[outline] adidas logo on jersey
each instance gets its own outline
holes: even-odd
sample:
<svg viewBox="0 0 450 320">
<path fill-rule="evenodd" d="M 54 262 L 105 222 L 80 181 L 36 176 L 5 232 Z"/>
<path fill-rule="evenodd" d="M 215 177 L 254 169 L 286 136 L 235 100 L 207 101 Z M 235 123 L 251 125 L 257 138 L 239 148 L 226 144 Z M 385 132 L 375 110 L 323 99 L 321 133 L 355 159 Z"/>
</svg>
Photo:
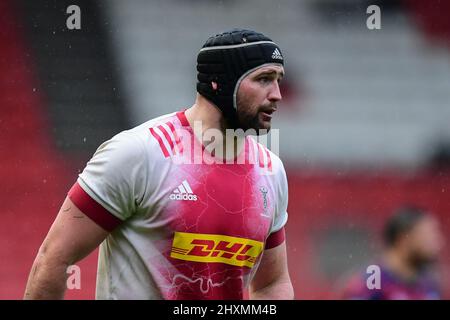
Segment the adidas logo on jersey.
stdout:
<svg viewBox="0 0 450 320">
<path fill-rule="evenodd" d="M 273 50 L 272 59 L 284 60 L 283 59 L 283 58 L 280 51 L 279 52 L 278 48 L 275 48 L 274 52 Z"/>
<path fill-rule="evenodd" d="M 187 180 L 184 180 L 173 192 L 169 197 L 172 200 L 180 200 L 193 201 L 197 201 L 197 195 L 193 194 L 193 192 Z"/>
</svg>

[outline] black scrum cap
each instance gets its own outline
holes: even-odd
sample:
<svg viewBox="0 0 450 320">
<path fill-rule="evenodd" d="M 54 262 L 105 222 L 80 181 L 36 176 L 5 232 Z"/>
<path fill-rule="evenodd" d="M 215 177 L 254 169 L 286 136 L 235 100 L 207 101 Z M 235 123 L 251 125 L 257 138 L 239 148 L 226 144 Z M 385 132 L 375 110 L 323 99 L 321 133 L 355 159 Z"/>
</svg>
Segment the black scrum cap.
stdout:
<svg viewBox="0 0 450 320">
<path fill-rule="evenodd" d="M 254 31 L 242 29 L 234 29 L 211 37 L 207 40 L 198 54 L 197 59 L 197 91 L 220 109 L 231 124 L 236 125 L 237 113 L 236 95 L 241 81 L 247 75 L 258 68 L 268 64 L 273 64 L 284 65 L 284 60 L 280 49 L 271 39 L 260 33 Z M 217 90 L 213 90 L 211 82 L 215 82 L 219 85 Z"/>
</svg>

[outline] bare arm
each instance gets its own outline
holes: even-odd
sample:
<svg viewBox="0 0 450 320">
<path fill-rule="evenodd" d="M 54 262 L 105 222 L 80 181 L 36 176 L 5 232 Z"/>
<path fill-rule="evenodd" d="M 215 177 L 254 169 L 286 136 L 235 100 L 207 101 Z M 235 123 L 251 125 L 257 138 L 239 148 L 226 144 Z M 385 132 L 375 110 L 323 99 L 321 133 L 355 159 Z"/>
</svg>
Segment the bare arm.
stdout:
<svg viewBox="0 0 450 320">
<path fill-rule="evenodd" d="M 56 218 L 39 250 L 32 267 L 28 280 L 25 292 L 24 299 L 63 299 L 66 290 L 67 268 L 82 259 L 95 249 L 106 237 L 109 234 L 79 210 L 67 196 Z"/>
<path fill-rule="evenodd" d="M 250 299 L 255 300 L 289 300 L 294 299 L 293 287 L 289 276 L 287 262 L 286 245 L 285 242 L 280 245 L 271 249 L 265 250 L 260 265 L 256 274 L 250 285 Z"/>
</svg>

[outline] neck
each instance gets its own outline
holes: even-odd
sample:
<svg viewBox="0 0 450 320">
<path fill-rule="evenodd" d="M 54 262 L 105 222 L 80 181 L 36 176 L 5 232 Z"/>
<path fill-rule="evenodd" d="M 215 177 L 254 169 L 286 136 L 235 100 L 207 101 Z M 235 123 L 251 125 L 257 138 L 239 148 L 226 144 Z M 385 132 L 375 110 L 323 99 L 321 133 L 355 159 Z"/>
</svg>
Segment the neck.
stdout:
<svg viewBox="0 0 450 320">
<path fill-rule="evenodd" d="M 201 95 L 197 94 L 195 102 L 193 106 L 185 111 L 185 115 L 197 138 L 209 151 L 214 150 L 216 157 L 220 157 L 224 158 L 235 157 L 240 153 L 244 145 L 245 138 L 241 137 L 226 137 L 226 130 L 228 127 L 228 123 L 219 108 L 217 107 Z M 221 138 L 217 138 L 217 134 L 213 132 L 221 133 Z M 210 139 L 212 133 L 214 134 L 214 139 Z M 201 123 L 201 130 L 197 130 L 195 129 L 200 128 Z M 230 150 L 233 149 L 233 152 L 227 151 Z"/>
<path fill-rule="evenodd" d="M 194 123 L 199 120 L 202 124 L 203 132 L 209 129 L 217 129 L 224 133 L 227 126 L 226 121 L 221 111 L 213 104 L 201 95 L 197 94 L 197 96 L 194 105 L 190 108 L 186 110 L 185 114 L 187 119 L 192 127 L 194 127 Z"/>
</svg>

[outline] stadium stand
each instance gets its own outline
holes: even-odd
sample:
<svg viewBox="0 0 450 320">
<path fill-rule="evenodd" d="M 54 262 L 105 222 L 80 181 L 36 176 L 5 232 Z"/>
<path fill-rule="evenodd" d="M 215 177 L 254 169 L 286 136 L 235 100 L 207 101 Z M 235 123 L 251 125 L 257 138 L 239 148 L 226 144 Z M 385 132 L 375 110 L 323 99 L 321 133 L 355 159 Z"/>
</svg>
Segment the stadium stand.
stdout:
<svg viewBox="0 0 450 320">
<path fill-rule="evenodd" d="M 366 29 L 366 8 L 361 6 L 349 13 L 345 10 L 330 12 L 325 17 L 314 9 L 313 1 L 278 0 L 275 11 L 271 0 L 236 2 L 135 1 L 127 2 L 115 0 L 109 8 L 112 23 L 115 48 L 123 68 L 133 122 L 182 108 L 194 98 L 192 92 L 195 87 L 195 57 L 198 49 L 209 34 L 236 26 L 247 26 L 260 30 L 278 40 L 286 55 L 287 71 L 301 80 L 307 91 L 308 99 L 303 105 L 301 112 L 283 112 L 282 107 L 275 123 L 284 130 L 281 139 L 281 153 L 286 160 L 306 166 L 334 164 L 372 166 L 386 163 L 414 168 L 424 164 L 428 159 L 426 150 L 434 146 L 439 135 L 450 136 L 450 130 L 446 120 L 450 117 L 449 99 L 450 69 L 448 62 L 449 51 L 445 46 L 431 45 L 410 16 L 403 11 L 391 10 L 382 16 L 382 28 L 379 32 Z"/>
</svg>

